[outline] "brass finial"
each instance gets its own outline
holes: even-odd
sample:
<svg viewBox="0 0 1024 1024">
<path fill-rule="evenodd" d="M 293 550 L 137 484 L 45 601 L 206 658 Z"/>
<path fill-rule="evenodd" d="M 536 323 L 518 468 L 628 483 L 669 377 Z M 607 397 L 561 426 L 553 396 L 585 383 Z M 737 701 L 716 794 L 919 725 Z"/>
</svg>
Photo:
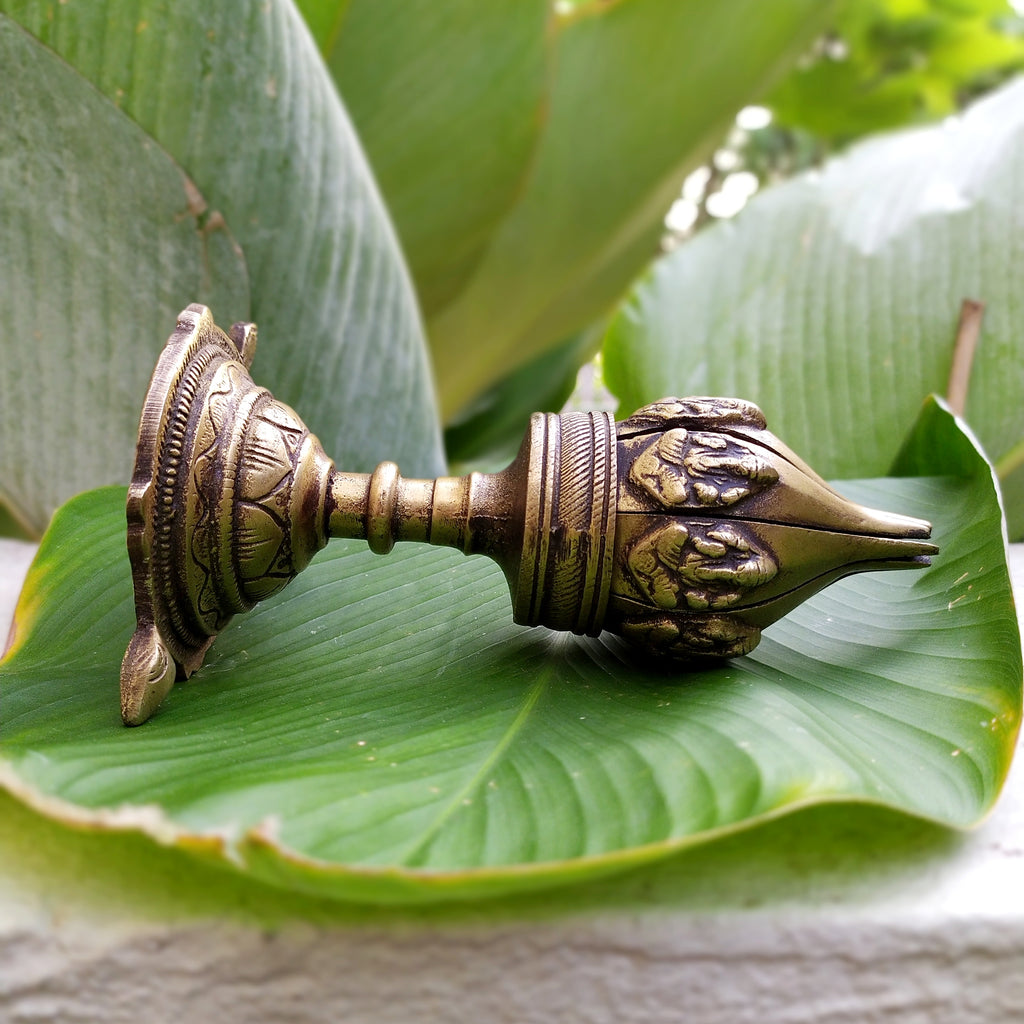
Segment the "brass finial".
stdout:
<svg viewBox="0 0 1024 1024">
<path fill-rule="evenodd" d="M 368 475 L 339 472 L 294 411 L 254 383 L 249 373 L 257 336 L 254 324 L 236 324 L 228 335 L 215 326 L 209 309 L 194 304 L 182 313 L 155 370 L 142 414 L 135 469 L 127 501 L 128 535 L 138 622 L 121 669 L 122 717 L 128 725 L 148 719 L 177 678 L 190 676 L 228 620 L 284 587 L 331 537 L 363 538 L 376 553 L 387 553 L 396 541 L 420 541 L 488 555 L 500 565 L 510 586 L 514 621 L 592 635 L 610 629 L 650 654 L 684 659 L 733 657 L 753 650 L 763 629 L 835 579 L 859 571 L 923 566 L 935 552 L 928 522 L 864 508 L 838 495 L 768 430 L 759 408 L 741 400 L 708 398 L 667 399 L 645 407 L 620 424 L 604 413 L 534 414 L 516 461 L 501 473 L 406 481 L 388 461 Z"/>
</svg>

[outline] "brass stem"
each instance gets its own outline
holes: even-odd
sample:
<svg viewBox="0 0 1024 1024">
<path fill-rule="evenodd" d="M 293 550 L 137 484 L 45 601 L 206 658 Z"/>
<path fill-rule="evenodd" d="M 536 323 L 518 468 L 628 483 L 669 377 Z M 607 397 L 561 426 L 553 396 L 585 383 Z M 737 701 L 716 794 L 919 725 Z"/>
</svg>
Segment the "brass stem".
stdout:
<svg viewBox="0 0 1024 1024">
<path fill-rule="evenodd" d="M 435 479 L 408 479 L 401 477 L 395 463 L 382 461 L 370 475 L 333 470 L 328 483 L 328 533 L 330 537 L 364 539 L 376 554 L 387 554 L 397 541 L 410 541 L 455 548 L 467 554 L 480 553 L 492 554 L 507 547 L 511 509 L 504 499 L 507 489 L 505 474 L 472 473 L 461 477 L 439 477 Z"/>
</svg>

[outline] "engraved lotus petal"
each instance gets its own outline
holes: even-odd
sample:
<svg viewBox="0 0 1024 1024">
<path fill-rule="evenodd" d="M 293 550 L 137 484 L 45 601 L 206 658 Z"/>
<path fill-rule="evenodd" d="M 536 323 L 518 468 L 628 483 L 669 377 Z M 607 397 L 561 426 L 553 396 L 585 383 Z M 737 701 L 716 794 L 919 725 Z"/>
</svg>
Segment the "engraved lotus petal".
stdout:
<svg viewBox="0 0 1024 1024">
<path fill-rule="evenodd" d="M 256 501 L 261 500 L 272 494 L 292 472 L 291 454 L 287 436 L 277 424 L 262 416 L 256 419 L 252 426 L 247 440 L 245 452 L 245 468 L 240 481 L 240 498 Z"/>
<path fill-rule="evenodd" d="M 294 438 L 301 436 L 305 431 L 305 427 L 300 417 L 288 406 L 282 402 L 274 400 L 267 404 L 262 413 L 264 419 L 278 428 L 284 434 L 290 435 Z"/>
<path fill-rule="evenodd" d="M 286 534 L 280 521 L 265 508 L 257 504 L 239 503 L 236 507 L 235 547 L 240 577 L 249 582 L 275 571 L 280 571 L 280 557 Z"/>
</svg>

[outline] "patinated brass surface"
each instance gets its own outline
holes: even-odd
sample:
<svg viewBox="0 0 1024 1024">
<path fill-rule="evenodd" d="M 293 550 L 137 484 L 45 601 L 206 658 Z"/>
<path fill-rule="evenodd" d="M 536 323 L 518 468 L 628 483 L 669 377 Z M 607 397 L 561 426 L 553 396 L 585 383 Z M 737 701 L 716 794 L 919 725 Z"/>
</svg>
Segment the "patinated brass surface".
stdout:
<svg viewBox="0 0 1024 1024">
<path fill-rule="evenodd" d="M 605 413 L 535 414 L 513 465 L 499 473 L 430 480 L 404 480 L 393 463 L 383 462 L 371 475 L 339 472 L 294 411 L 254 383 L 249 373 L 257 336 L 254 324 L 236 324 L 227 335 L 215 326 L 209 309 L 195 304 L 182 313 L 156 368 L 145 403 L 126 515 L 138 622 L 120 671 L 122 715 L 127 724 L 140 724 L 151 715 L 177 678 L 190 676 L 229 619 L 286 586 L 330 537 L 361 538 L 382 555 L 398 541 L 419 541 L 487 555 L 501 566 L 509 585 L 515 622 L 593 635 L 608 629 L 632 641 L 643 654 L 689 660 L 738 656 L 753 650 L 765 628 L 812 594 L 842 576 L 865 570 L 920 567 L 936 552 L 925 521 L 864 508 L 841 497 L 770 432 L 758 407 L 744 401 L 713 398 L 666 399 L 645 407 L 618 425 Z"/>
</svg>

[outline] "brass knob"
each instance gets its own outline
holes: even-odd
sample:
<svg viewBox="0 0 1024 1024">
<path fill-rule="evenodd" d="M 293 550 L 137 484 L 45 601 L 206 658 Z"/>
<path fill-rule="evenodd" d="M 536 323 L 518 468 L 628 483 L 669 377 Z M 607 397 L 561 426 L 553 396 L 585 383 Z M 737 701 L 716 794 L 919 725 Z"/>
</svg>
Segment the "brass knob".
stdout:
<svg viewBox="0 0 1024 1024">
<path fill-rule="evenodd" d="M 363 538 L 376 553 L 387 553 L 396 541 L 419 541 L 487 555 L 498 563 L 508 580 L 515 622 L 593 635 L 610 629 L 647 654 L 682 659 L 727 658 L 751 652 L 765 627 L 841 576 L 866 570 L 924 566 L 936 551 L 925 521 L 868 509 L 842 498 L 769 431 L 759 408 L 745 401 L 713 398 L 666 399 L 645 407 L 617 425 L 607 413 L 534 414 L 516 461 L 500 473 L 427 480 L 404 480 L 393 463 L 381 463 L 371 475 L 339 472 L 295 412 L 252 381 L 249 371 L 255 347 L 256 326 L 236 323 L 228 335 L 215 326 L 209 309 L 195 304 L 184 311 L 158 362 L 145 402 L 126 514 L 138 622 L 120 670 L 122 715 L 128 725 L 148 719 L 176 680 L 197 670 L 211 644 L 230 619 L 286 586 L 331 537 Z"/>
</svg>

